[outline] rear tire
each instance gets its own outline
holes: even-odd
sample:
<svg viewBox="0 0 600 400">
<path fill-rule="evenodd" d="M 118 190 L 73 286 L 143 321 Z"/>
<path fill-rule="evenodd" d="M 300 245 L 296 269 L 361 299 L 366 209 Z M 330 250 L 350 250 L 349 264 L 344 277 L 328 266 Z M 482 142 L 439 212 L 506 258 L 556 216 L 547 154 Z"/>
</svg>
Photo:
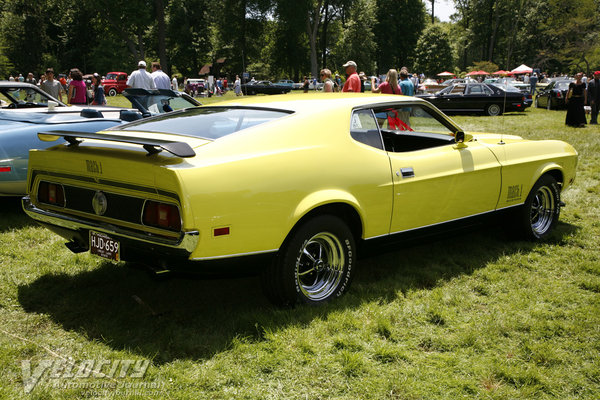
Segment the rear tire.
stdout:
<svg viewBox="0 0 600 400">
<path fill-rule="evenodd" d="M 548 97 L 547 102 L 547 109 L 548 111 L 552 110 L 552 106 L 551 97 Z"/>
<path fill-rule="evenodd" d="M 116 96 L 118 93 L 116 89 L 114 88 L 112 88 L 108 90 L 108 95 L 112 97 Z"/>
<path fill-rule="evenodd" d="M 352 278 L 356 260 L 356 247 L 354 238 L 348 226 L 339 218 L 331 215 L 322 215 L 309 220 L 291 233 L 282 246 L 274 262 L 266 268 L 262 275 L 262 284 L 264 293 L 271 302 L 280 306 L 292 306 L 299 304 L 319 305 L 327 302 L 344 294 L 348 289 Z"/>
<path fill-rule="evenodd" d="M 517 227 L 519 235 L 529 240 L 538 241 L 546 239 L 557 224 L 560 214 L 560 187 L 556 180 L 550 175 L 542 175 L 534 185 L 529 194 L 523 206 L 517 212 Z"/>
<path fill-rule="evenodd" d="M 497 116 L 501 114 L 502 112 L 501 107 L 497 104 L 489 104 L 488 106 L 487 104 L 485 111 L 487 115 L 492 116 Z"/>
</svg>

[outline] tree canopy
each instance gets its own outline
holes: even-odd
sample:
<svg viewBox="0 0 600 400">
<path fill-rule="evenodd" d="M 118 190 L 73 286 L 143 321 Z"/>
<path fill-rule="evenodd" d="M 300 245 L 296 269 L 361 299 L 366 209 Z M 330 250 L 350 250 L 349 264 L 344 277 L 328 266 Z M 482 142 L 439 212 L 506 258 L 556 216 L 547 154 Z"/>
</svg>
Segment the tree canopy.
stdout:
<svg viewBox="0 0 600 400">
<path fill-rule="evenodd" d="M 568 0 L 452 0 L 457 10 L 450 23 L 443 23 L 427 12 L 426 4 L 435 11 L 435 0 L 225 0 L 218 2 L 203 0 L 33 0 L 0 0 L 0 79 L 12 74 L 33 72 L 38 75 L 49 66 L 62 73 L 76 66 L 85 73 L 134 70 L 138 60 L 160 61 L 166 72 L 195 78 L 206 65 L 212 74 L 235 75 L 246 71 L 258 78 L 291 78 L 298 81 L 303 75 L 317 76 L 320 67 L 343 73 L 341 65 L 348 60 L 357 61 L 359 70 L 369 74 L 383 74 L 390 68 L 408 67 L 410 71 L 432 75 L 442 70 L 465 71 L 479 62 L 493 63 L 506 70 L 523 63 L 550 72 L 570 72 L 600 69 L 600 0 L 582 0 L 575 4 Z"/>
</svg>

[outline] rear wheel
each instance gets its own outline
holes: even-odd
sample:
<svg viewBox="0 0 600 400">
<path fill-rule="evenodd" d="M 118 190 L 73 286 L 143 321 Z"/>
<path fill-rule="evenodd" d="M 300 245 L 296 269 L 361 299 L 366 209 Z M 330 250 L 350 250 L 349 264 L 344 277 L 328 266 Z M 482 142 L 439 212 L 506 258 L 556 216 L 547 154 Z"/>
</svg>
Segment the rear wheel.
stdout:
<svg viewBox="0 0 600 400">
<path fill-rule="evenodd" d="M 501 109 L 500 105 L 496 104 L 490 104 L 486 107 L 485 111 L 487 115 L 492 116 L 497 116 L 501 114 Z"/>
<path fill-rule="evenodd" d="M 544 175 L 535 183 L 524 204 L 517 213 L 517 226 L 519 233 L 527 239 L 534 240 L 543 240 L 549 235 L 555 226 L 560 216 L 560 188 L 556 180 L 551 175 Z"/>
<path fill-rule="evenodd" d="M 118 93 L 116 89 L 114 88 L 110 88 L 108 91 L 108 95 L 112 97 L 116 96 Z"/>
<path fill-rule="evenodd" d="M 274 262 L 263 272 L 262 283 L 265 294 L 274 304 L 292 306 L 298 304 L 307 304 L 318 305 L 329 301 L 340 296 L 347 291 L 351 281 L 356 257 L 356 250 L 354 238 L 348 226 L 339 218 L 331 215 L 322 215 L 309 220 L 292 233 L 286 240 Z"/>
</svg>

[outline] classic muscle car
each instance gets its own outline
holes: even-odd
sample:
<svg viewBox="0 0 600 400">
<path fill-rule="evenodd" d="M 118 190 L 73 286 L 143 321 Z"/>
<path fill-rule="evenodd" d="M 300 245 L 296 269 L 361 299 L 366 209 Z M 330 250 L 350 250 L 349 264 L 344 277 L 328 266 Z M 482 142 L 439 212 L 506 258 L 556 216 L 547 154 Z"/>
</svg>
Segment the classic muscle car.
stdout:
<svg viewBox="0 0 600 400">
<path fill-rule="evenodd" d="M 247 98 L 184 110 L 121 125 L 95 134 L 56 131 L 39 134 L 42 140 L 64 139 L 69 143 L 31 152 L 28 176 L 28 196 L 22 199 L 25 212 L 37 221 L 67 239 L 67 247 L 75 252 L 87 251 L 110 260 L 145 263 L 157 270 L 191 269 L 198 272 L 218 272 L 233 265 L 260 266 L 265 294 L 276 304 L 321 303 L 347 292 L 362 245 L 434 228 L 443 228 L 486 215 L 504 213 L 517 232 L 533 240 L 542 240 L 550 234 L 560 215 L 561 193 L 574 179 L 578 153 L 568 144 L 558 140 L 532 141 L 515 136 L 467 133 L 428 102 L 413 97 L 364 94 L 318 93 Z"/>
<path fill-rule="evenodd" d="M 496 116 L 505 112 L 516 111 L 524 111 L 527 106 L 525 96 L 519 92 L 506 91 L 497 86 L 480 83 L 461 83 L 454 84 L 434 94 L 416 95 L 430 102 L 443 111 L 447 113 L 484 113 L 490 116 Z"/>
<path fill-rule="evenodd" d="M 35 148 L 46 148 L 55 144 L 40 141 L 37 136 L 39 132 L 52 129 L 70 131 L 96 132 L 129 121 L 182 108 L 195 106 L 201 104 L 186 95 L 168 90 L 157 90 L 133 89 L 125 89 L 124 94 L 131 102 L 134 109 L 127 109 L 112 107 L 91 106 L 91 108 L 66 106 L 62 107 L 27 109 L 33 111 L 28 112 L 9 109 L 0 111 L 0 196 L 21 196 L 26 194 L 26 181 L 29 150 Z"/>
</svg>

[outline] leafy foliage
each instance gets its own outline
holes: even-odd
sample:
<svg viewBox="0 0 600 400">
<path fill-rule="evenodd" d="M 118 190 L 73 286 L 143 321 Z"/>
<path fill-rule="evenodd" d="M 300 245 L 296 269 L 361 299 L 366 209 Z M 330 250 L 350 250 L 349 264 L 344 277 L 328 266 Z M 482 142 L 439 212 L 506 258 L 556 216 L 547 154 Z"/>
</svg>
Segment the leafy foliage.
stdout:
<svg viewBox="0 0 600 400">
<path fill-rule="evenodd" d="M 438 73 L 443 71 L 452 70 L 454 64 L 451 44 L 448 34 L 437 24 L 428 26 L 419 40 L 415 51 L 416 55 L 415 70 L 428 76 L 434 76 Z"/>
</svg>

